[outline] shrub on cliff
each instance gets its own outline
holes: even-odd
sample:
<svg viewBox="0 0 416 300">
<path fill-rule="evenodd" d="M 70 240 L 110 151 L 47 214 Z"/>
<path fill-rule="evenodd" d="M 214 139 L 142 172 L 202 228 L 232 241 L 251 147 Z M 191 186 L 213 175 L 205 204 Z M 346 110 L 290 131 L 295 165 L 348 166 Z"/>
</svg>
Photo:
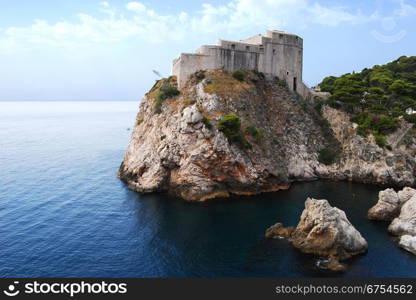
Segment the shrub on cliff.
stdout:
<svg viewBox="0 0 416 300">
<path fill-rule="evenodd" d="M 416 124 L 416 114 L 408 115 L 406 113 L 405 120 L 411 123 Z"/>
<path fill-rule="evenodd" d="M 218 125 L 218 129 L 224 133 L 230 143 L 235 143 L 246 148 L 250 148 L 251 146 L 244 137 L 241 132 L 241 122 L 240 117 L 234 114 L 227 114 L 229 115 L 225 115 L 219 122 Z"/>
<path fill-rule="evenodd" d="M 386 140 L 385 136 L 380 134 L 377 134 L 373 137 L 375 137 L 375 141 L 378 146 L 382 148 L 384 148 L 386 145 Z"/>
<path fill-rule="evenodd" d="M 207 118 L 204 114 L 203 117 L 202 121 L 204 125 L 205 125 L 207 129 L 211 130 L 213 127 L 209 119 L 210 118 Z"/>
<path fill-rule="evenodd" d="M 240 81 L 244 81 L 245 75 L 242 71 L 236 70 L 238 71 L 234 71 L 232 74 L 232 76 L 236 79 Z"/>
<path fill-rule="evenodd" d="M 261 142 L 265 135 L 265 133 L 263 129 L 259 129 L 253 126 L 248 126 L 246 130 L 246 133 L 250 135 L 254 138 L 257 143 Z"/>
<path fill-rule="evenodd" d="M 195 74 L 195 78 L 196 77 L 198 81 L 203 81 L 201 80 L 205 79 L 205 71 L 203 70 L 199 70 L 201 71 L 197 71 Z"/>
<path fill-rule="evenodd" d="M 260 79 L 264 80 L 266 78 L 264 73 L 263 72 L 259 72 L 259 71 L 255 69 L 251 71 Z"/>
<path fill-rule="evenodd" d="M 180 94 L 179 90 L 175 87 L 169 84 L 166 84 L 160 88 L 159 92 L 156 97 L 154 105 L 154 112 L 156 113 L 160 113 L 161 111 L 161 107 L 163 103 L 165 100 L 176 96 Z"/>
<path fill-rule="evenodd" d="M 326 165 L 330 165 L 334 163 L 335 162 L 336 154 L 335 152 L 330 149 L 326 148 L 319 150 L 318 160 L 319 162 L 324 164 Z"/>
</svg>

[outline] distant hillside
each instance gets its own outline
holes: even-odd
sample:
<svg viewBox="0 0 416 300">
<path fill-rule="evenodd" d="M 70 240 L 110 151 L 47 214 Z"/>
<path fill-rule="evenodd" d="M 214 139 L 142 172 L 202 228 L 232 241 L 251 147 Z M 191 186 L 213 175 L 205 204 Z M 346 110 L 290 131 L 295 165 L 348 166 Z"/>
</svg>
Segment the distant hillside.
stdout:
<svg viewBox="0 0 416 300">
<path fill-rule="evenodd" d="M 371 132 L 375 135 L 381 145 L 383 143 L 384 135 L 395 130 L 399 125 L 399 120 L 401 116 L 410 122 L 416 123 L 416 114 L 410 114 L 406 113 L 406 109 L 416 110 L 416 56 L 403 56 L 398 59 L 385 65 L 377 65 L 370 69 L 365 69 L 358 73 L 350 73 L 337 77 L 331 76 L 324 79 L 320 84 L 321 90 L 333 94 L 325 103 L 335 108 L 339 108 L 349 113 L 352 121 L 359 124 L 357 132 L 364 136 Z"/>
</svg>

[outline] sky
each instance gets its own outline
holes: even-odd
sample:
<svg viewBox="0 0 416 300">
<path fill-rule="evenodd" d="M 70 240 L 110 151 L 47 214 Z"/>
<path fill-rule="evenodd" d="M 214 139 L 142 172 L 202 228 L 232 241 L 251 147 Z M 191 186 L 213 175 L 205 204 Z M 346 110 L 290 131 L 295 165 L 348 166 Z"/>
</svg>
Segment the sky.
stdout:
<svg viewBox="0 0 416 300">
<path fill-rule="evenodd" d="M 304 82 L 310 86 L 317 85 L 325 76 L 338 75 L 389 62 L 403 55 L 416 55 L 416 0 L 331 0 L 194 0 L 134 1 L 112 0 L 104 1 L 82 0 L 0 0 L 0 101 L 45 100 L 129 100 L 138 101 L 158 78 L 151 70 L 156 70 L 164 76 L 170 76 L 172 60 L 183 52 L 192 52 L 202 44 L 216 44 L 219 39 L 238 40 L 273 29 L 282 30 L 297 34 L 304 39 Z"/>
</svg>

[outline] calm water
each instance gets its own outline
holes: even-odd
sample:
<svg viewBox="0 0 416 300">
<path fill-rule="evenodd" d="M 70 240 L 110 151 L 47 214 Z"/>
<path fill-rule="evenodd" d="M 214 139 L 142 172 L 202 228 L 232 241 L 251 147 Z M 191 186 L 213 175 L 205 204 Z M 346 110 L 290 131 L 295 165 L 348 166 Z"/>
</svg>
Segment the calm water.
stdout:
<svg viewBox="0 0 416 300">
<path fill-rule="evenodd" d="M 128 190 L 115 176 L 127 145 L 138 103 L 88 102 L 25 102 L 14 103 L 0 102 L 0 242 L 0 277 L 79 277 L 246 277 L 339 276 L 315 268 L 316 258 L 300 253 L 283 240 L 264 241 L 263 234 L 266 228 L 279 221 L 287 225 L 296 225 L 306 197 L 327 198 L 334 205 L 346 211 L 350 220 L 369 242 L 369 253 L 349 261 L 349 271 L 341 276 L 405 276 L 414 277 L 416 273 L 416 257 L 399 249 L 386 230 L 387 224 L 370 222 L 365 217 L 367 209 L 376 202 L 379 187 L 346 183 L 317 182 L 296 184 L 288 191 L 253 197 L 237 198 L 200 204 L 191 204 L 162 195 L 141 196 Z"/>
</svg>

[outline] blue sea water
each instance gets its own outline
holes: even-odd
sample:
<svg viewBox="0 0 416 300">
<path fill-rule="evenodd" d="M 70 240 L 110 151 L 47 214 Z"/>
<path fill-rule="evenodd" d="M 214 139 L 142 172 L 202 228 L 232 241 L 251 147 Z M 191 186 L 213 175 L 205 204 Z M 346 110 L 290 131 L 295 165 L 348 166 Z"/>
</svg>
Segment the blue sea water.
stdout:
<svg viewBox="0 0 416 300">
<path fill-rule="evenodd" d="M 189 203 L 160 194 L 140 195 L 131 191 L 115 176 L 128 144 L 138 104 L 131 102 L 0 102 L 0 277 L 303 277 L 316 276 L 379 277 L 414 277 L 416 273 L 416 257 L 398 248 L 395 241 L 387 232 L 387 224 L 366 220 L 366 212 L 376 201 L 380 187 L 353 183 L 320 181 L 294 184 L 289 190 L 252 197 L 236 197 L 199 204 Z M 369 253 L 349 260 L 349 270 L 343 274 L 336 274 L 316 268 L 317 258 L 297 252 L 286 240 L 263 240 L 265 228 L 277 222 L 292 226 L 297 224 L 307 196 L 327 199 L 334 205 L 346 211 L 350 220 L 369 242 Z"/>
</svg>

